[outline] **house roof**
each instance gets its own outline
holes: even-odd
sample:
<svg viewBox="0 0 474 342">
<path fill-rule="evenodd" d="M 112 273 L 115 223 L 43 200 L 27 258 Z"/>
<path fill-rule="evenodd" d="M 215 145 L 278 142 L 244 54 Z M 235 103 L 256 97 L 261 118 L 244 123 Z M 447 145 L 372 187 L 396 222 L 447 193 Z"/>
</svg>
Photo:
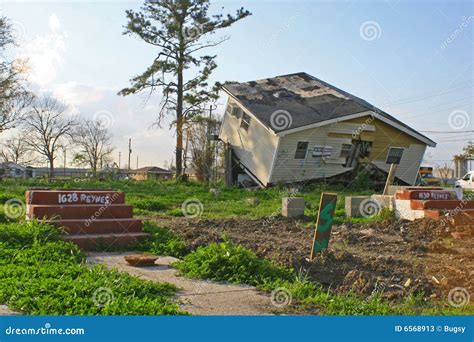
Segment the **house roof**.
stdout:
<svg viewBox="0 0 474 342">
<path fill-rule="evenodd" d="M 148 167 L 144 167 L 130 171 L 134 173 L 136 172 L 143 173 L 157 173 L 170 174 L 174 173 L 172 171 L 164 169 L 159 167 L 153 166 L 146 166 Z"/>
<path fill-rule="evenodd" d="M 409 133 L 431 146 L 436 146 L 435 142 L 415 130 L 392 116 L 362 99 L 348 93 L 306 73 L 302 72 L 260 80 L 240 83 L 227 83 L 222 87 L 225 91 L 247 109 L 264 125 L 276 133 L 292 130 L 327 121 L 336 120 L 356 114 L 372 111 L 382 119 L 399 126 Z M 287 122 L 279 122 L 278 113 L 290 113 L 286 116 Z M 279 119 L 285 119 L 283 114 Z"/>
</svg>

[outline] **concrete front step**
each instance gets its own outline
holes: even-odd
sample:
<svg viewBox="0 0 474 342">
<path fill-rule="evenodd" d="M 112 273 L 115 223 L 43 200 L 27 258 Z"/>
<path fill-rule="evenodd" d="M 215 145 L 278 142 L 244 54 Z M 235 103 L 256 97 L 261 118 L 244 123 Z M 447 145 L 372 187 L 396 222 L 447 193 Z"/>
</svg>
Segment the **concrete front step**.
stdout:
<svg viewBox="0 0 474 342">
<path fill-rule="evenodd" d="M 111 219 L 132 218 L 133 214 L 133 210 L 131 205 L 121 204 L 113 204 L 109 205 L 34 205 L 28 205 L 27 210 L 27 214 L 29 218 L 50 219 L 76 219 L 91 220 L 95 217 L 97 219 L 101 218 L 105 219 L 107 218 Z"/>
<path fill-rule="evenodd" d="M 411 209 L 415 210 L 436 209 L 447 210 L 451 210 L 458 209 L 456 210 L 474 209 L 474 201 L 450 200 L 429 200 L 425 201 L 419 200 L 410 200 Z"/>
<path fill-rule="evenodd" d="M 80 205 L 78 204 L 90 205 L 99 204 L 97 205 L 112 204 L 125 204 L 125 196 L 123 192 L 111 191 L 107 190 L 101 191 L 93 190 L 95 191 L 77 190 L 28 190 L 25 194 L 27 204 L 54 205 Z"/>
<path fill-rule="evenodd" d="M 129 246 L 134 244 L 149 235 L 145 233 L 124 233 L 122 234 L 90 234 L 70 235 L 62 236 L 62 239 L 76 244 L 83 250 L 87 251 L 104 250 L 112 250 L 116 247 L 120 247 Z"/>
<path fill-rule="evenodd" d="M 49 222 L 58 227 L 63 227 L 68 234 L 99 234 L 122 233 L 131 233 L 142 232 L 142 220 L 131 218 L 126 218 L 124 219 L 99 219 L 91 221 L 80 219 L 52 220 Z"/>
</svg>

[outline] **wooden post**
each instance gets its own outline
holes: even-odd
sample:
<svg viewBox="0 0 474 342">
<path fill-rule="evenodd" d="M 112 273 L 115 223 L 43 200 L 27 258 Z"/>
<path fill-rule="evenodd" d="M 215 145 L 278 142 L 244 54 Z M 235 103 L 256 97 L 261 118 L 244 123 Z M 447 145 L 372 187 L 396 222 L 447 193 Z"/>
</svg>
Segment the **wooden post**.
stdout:
<svg viewBox="0 0 474 342">
<path fill-rule="evenodd" d="M 331 230 L 337 199 L 337 194 L 333 193 L 322 193 L 319 208 L 318 216 L 315 230 L 310 258 L 311 261 L 314 258 L 315 254 L 320 252 L 323 250 L 328 248 Z"/>
<path fill-rule="evenodd" d="M 390 187 L 393 183 L 395 178 L 395 174 L 397 169 L 397 165 L 392 163 L 390 167 L 390 169 L 388 175 L 383 193 L 383 195 L 387 195 L 388 193 L 389 185 Z"/>
</svg>

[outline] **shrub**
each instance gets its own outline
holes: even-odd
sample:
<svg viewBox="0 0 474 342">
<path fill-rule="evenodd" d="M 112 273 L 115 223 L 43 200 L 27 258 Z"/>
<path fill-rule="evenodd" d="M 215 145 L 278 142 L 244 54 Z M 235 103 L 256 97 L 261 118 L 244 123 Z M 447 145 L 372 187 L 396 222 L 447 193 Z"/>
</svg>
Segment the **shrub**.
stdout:
<svg viewBox="0 0 474 342">
<path fill-rule="evenodd" d="M 258 258 L 253 252 L 233 243 L 229 241 L 219 243 L 213 243 L 204 247 L 200 247 L 193 252 L 185 256 L 183 260 L 173 264 L 181 273 L 189 277 L 203 278 L 220 281 L 227 281 L 235 283 L 244 283 L 256 286 L 264 286 L 280 279 L 288 280 L 292 278 L 291 271 L 277 266 L 266 260 Z"/>
</svg>

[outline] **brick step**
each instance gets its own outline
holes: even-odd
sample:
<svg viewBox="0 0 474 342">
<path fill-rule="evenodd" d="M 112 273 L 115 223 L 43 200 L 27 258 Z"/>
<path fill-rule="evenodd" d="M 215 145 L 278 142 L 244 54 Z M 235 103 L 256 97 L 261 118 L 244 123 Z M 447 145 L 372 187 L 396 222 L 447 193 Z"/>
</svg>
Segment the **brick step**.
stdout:
<svg viewBox="0 0 474 342">
<path fill-rule="evenodd" d="M 108 190 L 97 190 L 93 191 L 79 190 L 28 190 L 25 195 L 27 204 L 36 204 L 47 205 L 45 204 L 58 205 L 99 204 L 105 204 L 109 203 L 118 204 L 125 204 L 125 197 L 123 192 L 112 191 Z"/>
<path fill-rule="evenodd" d="M 410 203 L 411 209 L 418 210 L 430 209 L 453 210 L 458 208 L 458 210 L 474 209 L 474 201 L 450 200 L 429 200 L 425 201 L 419 200 L 411 200 Z"/>
<path fill-rule="evenodd" d="M 126 218 L 132 218 L 133 214 L 132 206 L 124 204 L 113 204 L 111 205 L 32 205 L 27 206 L 27 213 L 29 218 L 50 219 L 89 219 L 93 217 L 106 219 L 107 218 L 115 219 Z"/>
<path fill-rule="evenodd" d="M 122 233 L 131 233 L 142 232 L 142 221 L 138 219 L 128 218 L 123 219 L 98 219 L 93 221 L 89 221 L 77 219 L 56 220 L 52 220 L 49 222 L 58 227 L 63 227 L 68 234 L 99 234 Z"/>
<path fill-rule="evenodd" d="M 457 196 L 455 191 L 445 190 L 400 190 L 395 193 L 395 199 L 406 200 L 456 200 Z"/>
<path fill-rule="evenodd" d="M 142 239 L 149 235 L 145 233 L 124 233 L 122 234 L 91 234 L 71 235 L 63 236 L 62 239 L 66 241 L 72 242 L 78 245 L 81 249 L 86 251 L 103 250 L 112 249 L 115 247 L 122 247 L 131 245 L 138 242 Z"/>
</svg>

